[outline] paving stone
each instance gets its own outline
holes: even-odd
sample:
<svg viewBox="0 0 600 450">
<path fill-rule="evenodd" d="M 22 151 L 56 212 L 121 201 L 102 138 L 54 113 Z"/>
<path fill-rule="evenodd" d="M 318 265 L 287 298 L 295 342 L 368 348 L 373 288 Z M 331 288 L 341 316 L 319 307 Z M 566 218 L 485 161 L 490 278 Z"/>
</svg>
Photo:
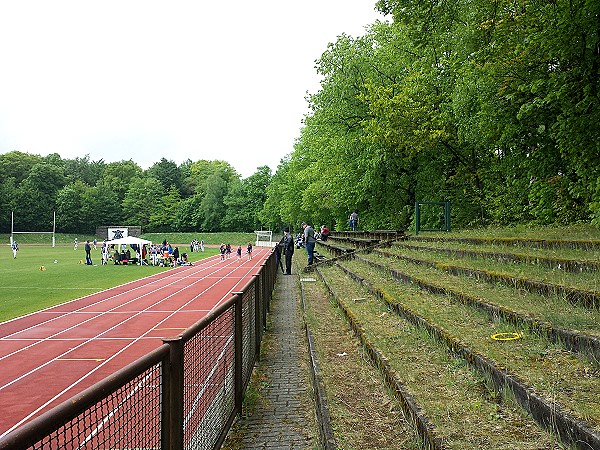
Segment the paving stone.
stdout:
<svg viewBox="0 0 600 450">
<path fill-rule="evenodd" d="M 241 448 L 251 450 L 299 450 L 316 448 L 318 432 L 313 429 L 317 426 L 307 417 L 315 412 L 306 410 L 308 404 L 312 409 L 311 388 L 308 383 L 309 377 L 306 366 L 307 350 L 299 305 L 299 294 L 296 276 L 278 276 L 270 312 L 270 327 L 267 332 L 272 342 L 272 352 L 263 352 L 259 363 L 262 373 L 267 374 L 267 379 L 263 381 L 268 388 L 263 391 L 266 406 L 262 408 L 257 407 L 252 416 L 243 418 L 236 422 L 232 430 L 238 436 L 242 435 Z"/>
</svg>

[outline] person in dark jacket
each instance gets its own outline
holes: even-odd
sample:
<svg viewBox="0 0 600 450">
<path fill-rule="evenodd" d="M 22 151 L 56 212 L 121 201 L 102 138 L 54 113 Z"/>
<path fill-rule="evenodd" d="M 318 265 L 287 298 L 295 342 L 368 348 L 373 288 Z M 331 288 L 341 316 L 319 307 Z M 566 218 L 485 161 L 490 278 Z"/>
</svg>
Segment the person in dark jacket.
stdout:
<svg viewBox="0 0 600 450">
<path fill-rule="evenodd" d="M 285 275 L 291 275 L 292 258 L 294 251 L 294 240 L 292 235 L 291 235 L 289 227 L 286 227 L 284 230 L 285 234 L 283 240 L 283 250 L 285 257 L 285 269 L 286 267 Z"/>
<path fill-rule="evenodd" d="M 91 241 L 87 240 L 85 245 L 86 261 L 86 265 L 92 265 L 91 252 L 91 247 L 90 242 Z"/>
</svg>

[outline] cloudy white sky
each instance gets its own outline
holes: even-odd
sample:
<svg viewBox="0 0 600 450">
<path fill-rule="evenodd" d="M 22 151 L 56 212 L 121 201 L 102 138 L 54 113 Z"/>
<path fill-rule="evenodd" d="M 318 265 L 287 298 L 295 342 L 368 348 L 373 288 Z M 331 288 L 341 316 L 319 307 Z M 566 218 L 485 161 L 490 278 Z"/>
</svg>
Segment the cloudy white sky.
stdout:
<svg viewBox="0 0 600 450">
<path fill-rule="evenodd" d="M 205 0 L 107 0 L 100 2 L 81 0 L 19 0 L 0 1 L 0 154 L 14 150 L 43 155 L 56 152 L 64 158 L 89 155 L 92 160 L 117 161 L 131 158 L 145 169 L 165 156 L 179 164 L 186 159 L 221 159 L 227 161 L 244 177 L 251 175 L 259 165 L 269 165 L 274 171 L 282 157 L 291 152 L 307 107 L 305 96 L 318 90 L 319 80 L 313 64 L 341 32 L 356 36 L 364 34 L 364 27 L 382 18 L 374 9 L 375 0 L 278 0 L 221 2 Z"/>
</svg>

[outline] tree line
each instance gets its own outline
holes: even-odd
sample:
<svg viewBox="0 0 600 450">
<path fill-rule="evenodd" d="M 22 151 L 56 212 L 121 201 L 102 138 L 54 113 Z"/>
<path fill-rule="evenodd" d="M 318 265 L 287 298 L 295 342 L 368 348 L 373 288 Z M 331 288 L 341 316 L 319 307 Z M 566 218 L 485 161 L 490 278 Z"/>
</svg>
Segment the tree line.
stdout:
<svg viewBox="0 0 600 450">
<path fill-rule="evenodd" d="M 265 200 L 266 188 L 272 176 L 270 167 L 259 167 L 253 175 L 243 180 L 232 166 L 224 161 L 188 160 L 179 165 L 163 158 L 145 171 L 132 160 L 106 163 L 102 160 L 92 162 L 88 156 L 64 160 L 57 154 L 42 156 L 14 151 L 0 156 L 0 224 L 2 232 L 10 232 L 11 211 L 15 211 L 15 229 L 19 231 L 51 231 L 53 224 L 53 215 L 55 211 L 57 232 L 93 234 L 98 225 L 140 225 L 145 232 L 181 231 L 252 231 L 260 227 L 259 213 Z"/>
<path fill-rule="evenodd" d="M 361 215 L 361 224 L 370 229 L 403 229 L 413 222 L 415 202 L 452 202 L 452 225 L 462 227 L 492 224 L 593 222 L 600 226 L 600 0 L 379 0 L 376 7 L 391 19 L 371 24 L 363 37 L 342 36 L 329 45 L 315 66 L 322 78 L 320 91 L 308 97 L 310 108 L 294 150 L 274 175 L 268 190 L 266 209 L 284 222 L 297 223 L 301 220 L 326 223 L 347 223 L 348 212 L 355 208 Z"/>
<path fill-rule="evenodd" d="M 229 164 L 219 161 L 188 161 L 178 165 L 164 158 L 145 172 L 131 160 L 107 164 L 84 157 L 63 161 L 56 154 L 43 158 L 15 152 L 0 156 L 0 210 L 17 210 L 25 228 L 47 228 L 52 209 L 57 211 L 61 231 L 84 231 L 98 224 L 125 223 L 141 225 L 147 230 L 250 231 L 261 227 L 273 230 L 306 222 L 345 229 L 350 211 L 359 211 L 361 226 L 368 229 L 408 229 L 414 218 L 414 202 L 451 202 L 454 228 L 492 224 L 593 222 L 600 227 L 600 0 L 379 0 L 375 6 L 387 19 L 370 24 L 362 37 L 339 36 L 315 63 L 322 80 L 320 90 L 306 97 L 310 108 L 291 152 L 282 159 L 274 175 L 267 166 L 243 180 Z M 0 226 L 7 229 L 6 214 L 2 215 Z"/>
</svg>

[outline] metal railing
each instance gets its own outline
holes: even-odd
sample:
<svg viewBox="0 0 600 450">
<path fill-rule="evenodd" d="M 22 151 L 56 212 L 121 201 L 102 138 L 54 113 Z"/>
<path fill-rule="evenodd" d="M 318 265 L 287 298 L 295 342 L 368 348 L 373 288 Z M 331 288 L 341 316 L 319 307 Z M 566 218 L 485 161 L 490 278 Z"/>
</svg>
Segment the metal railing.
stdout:
<svg viewBox="0 0 600 450">
<path fill-rule="evenodd" d="M 3 437 L 0 441 L 0 450 L 47 449 L 201 449 L 212 450 L 220 447 L 237 414 L 241 413 L 243 396 L 260 353 L 260 344 L 266 324 L 266 316 L 274 287 L 277 267 L 274 252 L 262 265 L 258 274 L 251 279 L 242 290 L 175 338 L 167 340 L 158 348 L 110 376 Z"/>
</svg>

